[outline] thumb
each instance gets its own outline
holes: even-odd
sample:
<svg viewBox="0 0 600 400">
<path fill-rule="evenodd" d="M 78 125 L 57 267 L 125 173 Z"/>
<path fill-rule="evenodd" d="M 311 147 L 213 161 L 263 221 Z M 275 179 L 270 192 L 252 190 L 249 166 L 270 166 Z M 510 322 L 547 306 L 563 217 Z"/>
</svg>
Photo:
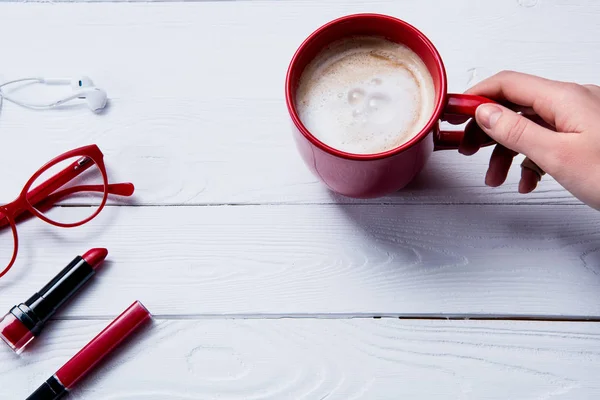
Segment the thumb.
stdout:
<svg viewBox="0 0 600 400">
<path fill-rule="evenodd" d="M 559 138 L 557 133 L 553 131 L 543 127 L 505 107 L 495 104 L 483 104 L 477 108 L 475 117 L 478 124 L 482 130 L 498 143 L 516 152 L 523 154 L 531 159 L 543 168 L 547 167 L 547 161 L 552 153 L 559 145 Z"/>
</svg>

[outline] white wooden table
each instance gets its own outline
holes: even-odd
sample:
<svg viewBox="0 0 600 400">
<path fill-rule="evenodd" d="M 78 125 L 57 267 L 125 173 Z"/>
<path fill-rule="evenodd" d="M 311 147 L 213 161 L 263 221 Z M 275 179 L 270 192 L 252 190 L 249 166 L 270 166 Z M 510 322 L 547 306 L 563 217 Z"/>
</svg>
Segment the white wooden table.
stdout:
<svg viewBox="0 0 600 400">
<path fill-rule="evenodd" d="M 80 383 L 72 399 L 597 399 L 600 395 L 600 214 L 579 203 L 547 176 L 531 196 L 517 195 L 519 168 L 513 168 L 506 185 L 494 190 L 483 185 L 490 149 L 468 158 L 453 152 L 437 153 L 415 183 L 397 195 L 378 200 L 353 201 L 330 194 L 303 166 L 292 141 L 283 96 L 284 75 L 291 56 L 301 41 L 318 26 L 339 16 L 362 11 L 386 13 L 409 21 L 431 37 L 445 60 L 451 89 L 455 93 L 504 68 L 584 83 L 600 83 L 600 3 L 592 0 L 431 0 L 247 1 L 95 3 L 0 2 L 0 76 L 4 80 L 28 76 L 67 77 L 87 74 L 110 93 L 108 111 L 96 116 L 83 107 L 37 112 L 5 103 L 0 114 L 0 137 L 2 141 L 0 201 L 12 201 L 30 175 L 47 160 L 67 150 L 96 142 L 105 154 L 111 181 L 132 181 L 137 187 L 133 200 L 112 201 L 96 220 L 77 229 L 59 229 L 34 219 L 19 225 L 20 255 L 12 272 L 0 281 L 0 313 L 28 297 L 76 255 L 92 247 L 107 246 L 110 259 L 88 288 L 69 304 L 20 357 L 0 346 L 0 399 L 23 399 L 136 298 L 154 313 L 154 322 Z"/>
</svg>

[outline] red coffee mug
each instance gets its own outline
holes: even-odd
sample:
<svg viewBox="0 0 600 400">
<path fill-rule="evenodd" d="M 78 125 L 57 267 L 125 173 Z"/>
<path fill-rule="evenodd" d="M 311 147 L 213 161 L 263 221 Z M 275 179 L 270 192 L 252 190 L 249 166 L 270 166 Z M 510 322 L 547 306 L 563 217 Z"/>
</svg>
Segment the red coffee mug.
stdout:
<svg viewBox="0 0 600 400">
<path fill-rule="evenodd" d="M 359 198 L 374 198 L 395 192 L 406 186 L 422 169 L 433 151 L 445 149 L 457 149 L 464 135 L 464 131 L 440 131 L 439 121 L 463 119 L 474 116 L 476 108 L 483 103 L 493 103 L 492 100 L 477 96 L 447 93 L 447 79 L 444 64 L 437 50 L 427 37 L 413 26 L 399 19 L 390 16 L 375 14 L 355 14 L 336 19 L 319 28 L 304 41 L 293 56 L 286 77 L 286 101 L 288 110 L 294 125 L 294 137 L 301 156 L 312 172 L 317 176 L 332 190 L 345 196 Z M 296 91 L 302 72 L 320 51 L 333 42 L 353 35 L 369 35 L 378 36 L 408 46 L 420 56 L 432 76 L 435 88 L 435 104 L 433 114 L 423 129 L 409 141 L 391 150 L 375 154 L 352 154 L 330 147 L 313 136 L 300 120 L 295 104 Z M 495 143 L 487 136 L 482 147 Z"/>
</svg>

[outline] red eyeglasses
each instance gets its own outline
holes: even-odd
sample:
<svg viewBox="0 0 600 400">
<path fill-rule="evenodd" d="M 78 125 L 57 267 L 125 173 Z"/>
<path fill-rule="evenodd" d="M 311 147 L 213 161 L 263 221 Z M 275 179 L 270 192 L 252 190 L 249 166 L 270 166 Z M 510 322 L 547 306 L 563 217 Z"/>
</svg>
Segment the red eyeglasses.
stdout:
<svg viewBox="0 0 600 400">
<path fill-rule="evenodd" d="M 19 196 L 15 201 L 0 207 L 0 258 L 0 267 L 4 262 L 6 266 L 0 273 L 0 277 L 4 276 L 14 264 L 18 251 L 18 239 L 16 223 L 27 216 L 33 215 L 54 226 L 69 228 L 83 225 L 97 216 L 105 206 L 109 194 L 121 196 L 131 196 L 134 191 L 133 183 L 108 184 L 107 174 L 101 150 L 95 145 L 88 145 L 65 153 L 48 162 L 33 175 L 25 185 Z M 97 206 L 90 201 L 77 203 L 76 198 L 96 197 L 95 202 L 100 194 L 103 198 Z M 61 207 L 53 207 L 56 203 L 64 199 L 68 201 Z"/>
</svg>

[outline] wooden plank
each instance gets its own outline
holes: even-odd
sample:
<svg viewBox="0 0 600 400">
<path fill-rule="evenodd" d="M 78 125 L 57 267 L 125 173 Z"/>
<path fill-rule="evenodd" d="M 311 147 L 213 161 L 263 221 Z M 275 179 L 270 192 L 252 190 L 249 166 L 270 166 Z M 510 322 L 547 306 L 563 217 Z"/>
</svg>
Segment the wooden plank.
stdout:
<svg viewBox="0 0 600 400">
<path fill-rule="evenodd" d="M 538 1 L 482 2 L 471 0 L 439 1 L 346 0 L 333 2 L 297 1 L 261 1 L 135 4 L 0 4 L 0 37 L 11 39 L 2 41 L 2 78 L 9 79 L 32 75 L 57 77 L 87 74 L 108 91 L 111 99 L 109 109 L 102 115 L 91 115 L 87 109 L 76 107 L 53 112 L 37 112 L 5 104 L 0 121 L 3 146 L 15 151 L 5 151 L 0 161 L 3 182 L 0 197 L 6 201 L 16 195 L 30 174 L 48 159 L 68 149 L 94 142 L 104 149 L 112 180 L 132 180 L 137 186 L 136 204 L 329 203 L 336 201 L 301 163 L 291 139 L 287 114 L 283 100 L 283 83 L 287 65 L 296 47 L 314 29 L 337 16 L 366 10 L 398 16 L 416 25 L 432 38 L 445 60 L 452 91 L 461 92 L 476 81 L 503 69 L 514 69 L 558 79 L 595 82 L 600 59 L 598 48 L 600 6 L 588 1 Z M 484 175 L 490 152 L 486 150 L 471 159 L 452 152 L 436 154 L 418 181 L 401 193 L 379 201 L 395 203 L 557 203 L 580 204 L 551 179 L 545 179 L 537 193 L 526 197 L 516 194 L 519 172 L 516 168 L 505 187 L 493 190 L 483 186 Z M 56 96 L 61 88 L 28 88 L 21 95 Z"/>
<path fill-rule="evenodd" d="M 74 257 L 92 247 L 106 246 L 110 251 L 109 262 L 90 285 L 61 315 L 72 317 L 104 316 L 118 312 L 124 302 L 134 296 L 146 300 L 155 313 L 173 315 L 291 315 L 338 314 L 361 315 L 466 314 L 569 315 L 600 316 L 600 281 L 598 277 L 598 244 L 600 240 L 600 222 L 595 211 L 583 207 L 561 206 L 370 206 L 299 205 L 293 206 L 167 207 L 109 207 L 94 221 L 85 226 L 72 229 L 54 228 L 40 221 L 28 221 L 20 225 L 20 255 L 13 271 L 0 280 L 0 305 L 6 309 L 31 295 Z M 63 207 L 63 213 L 82 213 L 88 209 Z"/>
<path fill-rule="evenodd" d="M 549 323 L 450 321 L 446 322 L 383 320 L 292 320 L 159 320 L 130 340 L 79 385 L 71 396 L 88 400 L 101 399 L 166 399 L 388 399 L 409 398 L 432 399 L 592 399 L 600 395 L 597 371 L 600 364 L 600 325 L 593 323 Z M 106 325 L 109 321 L 59 321 L 21 357 L 12 356 L 6 346 L 0 349 L 0 397 L 5 398 L 24 398 Z"/>
</svg>

